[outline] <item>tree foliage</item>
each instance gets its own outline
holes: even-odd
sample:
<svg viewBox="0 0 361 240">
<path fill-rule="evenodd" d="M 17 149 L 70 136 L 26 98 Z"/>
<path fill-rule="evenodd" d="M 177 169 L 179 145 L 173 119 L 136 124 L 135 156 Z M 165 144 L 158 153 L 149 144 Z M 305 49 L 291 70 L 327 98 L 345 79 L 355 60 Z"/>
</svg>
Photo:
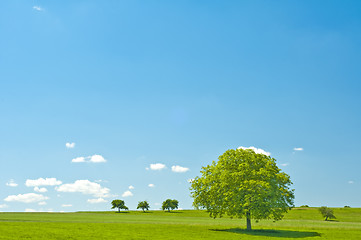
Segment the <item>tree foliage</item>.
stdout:
<svg viewBox="0 0 361 240">
<path fill-rule="evenodd" d="M 162 210 L 166 210 L 170 211 L 171 210 L 178 209 L 178 204 L 179 204 L 178 200 L 174 200 L 169 199 L 165 200 L 162 204 Z"/>
<path fill-rule="evenodd" d="M 124 200 L 123 200 L 115 199 L 117 200 L 113 200 L 111 203 L 112 205 L 112 209 L 117 208 L 118 208 L 118 212 L 120 212 L 120 209 L 128 210 L 128 207 L 125 206 L 125 204 Z"/>
<path fill-rule="evenodd" d="M 322 215 L 325 219 L 326 222 L 329 219 L 336 219 L 336 218 L 333 213 L 333 210 L 325 206 L 323 206 L 319 208 L 319 210 Z"/>
<path fill-rule="evenodd" d="M 138 202 L 137 210 L 138 209 L 142 209 L 144 213 L 145 209 L 148 210 L 149 210 L 150 206 L 148 202 L 146 201 L 140 201 L 142 202 Z"/>
<path fill-rule="evenodd" d="M 202 168 L 200 177 L 196 177 L 192 182 L 191 187 L 191 193 L 194 200 L 193 205 L 197 208 L 202 208 L 207 210 L 212 218 L 221 217 L 225 214 L 229 216 L 239 218 L 246 217 L 247 221 L 247 230 L 251 230 L 251 219 L 269 219 L 280 220 L 287 211 L 293 206 L 294 190 L 290 190 L 291 181 L 289 175 L 283 172 L 277 167 L 275 159 L 263 154 L 256 154 L 252 149 L 240 149 L 234 150 L 230 149 L 220 156 L 218 162 L 213 161 L 212 164 Z"/>
</svg>

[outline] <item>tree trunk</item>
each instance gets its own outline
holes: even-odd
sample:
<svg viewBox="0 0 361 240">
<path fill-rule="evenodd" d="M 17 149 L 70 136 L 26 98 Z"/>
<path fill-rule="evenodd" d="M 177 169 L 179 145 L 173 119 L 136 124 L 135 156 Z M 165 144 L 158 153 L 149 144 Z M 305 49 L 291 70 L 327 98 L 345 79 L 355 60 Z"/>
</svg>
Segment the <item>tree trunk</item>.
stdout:
<svg viewBox="0 0 361 240">
<path fill-rule="evenodd" d="M 252 230 L 251 225 L 251 217 L 250 219 L 251 215 L 249 210 L 246 214 L 247 224 L 247 231 L 251 231 Z"/>
<path fill-rule="evenodd" d="M 118 208 L 118 212 L 120 213 L 120 208 Z"/>
</svg>

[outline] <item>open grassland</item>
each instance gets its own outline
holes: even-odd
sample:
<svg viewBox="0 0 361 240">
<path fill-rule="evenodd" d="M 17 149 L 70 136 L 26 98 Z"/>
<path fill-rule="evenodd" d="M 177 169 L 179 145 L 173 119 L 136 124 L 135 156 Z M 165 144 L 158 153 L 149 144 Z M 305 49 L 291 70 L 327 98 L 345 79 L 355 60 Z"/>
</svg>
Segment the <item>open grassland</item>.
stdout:
<svg viewBox="0 0 361 240">
<path fill-rule="evenodd" d="M 117 213 L 113 212 L 89 212 L 67 213 L 0 213 L 0 239 L 183 239 L 275 239 L 293 239 L 297 238 L 310 239 L 361 239 L 361 209 L 350 208 L 346 209 L 334 209 L 334 214 L 338 218 L 334 221 L 323 221 L 320 213 L 314 208 L 295 208 L 288 213 L 282 221 L 274 222 L 270 220 L 263 220 L 257 223 L 252 221 L 253 232 L 245 232 L 245 219 L 232 219 L 228 218 L 216 219 L 211 219 L 205 211 L 187 210 L 169 212 L 153 211 L 145 213 L 134 211 Z"/>
</svg>

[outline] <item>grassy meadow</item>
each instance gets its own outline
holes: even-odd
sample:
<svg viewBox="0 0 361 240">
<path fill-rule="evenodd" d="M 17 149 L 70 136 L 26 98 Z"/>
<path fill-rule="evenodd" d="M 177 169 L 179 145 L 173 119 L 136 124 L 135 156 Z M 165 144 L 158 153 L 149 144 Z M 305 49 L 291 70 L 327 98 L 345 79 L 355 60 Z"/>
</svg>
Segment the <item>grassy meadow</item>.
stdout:
<svg viewBox="0 0 361 240">
<path fill-rule="evenodd" d="M 334 221 L 324 221 L 316 208 L 293 208 L 282 221 L 263 220 L 257 223 L 252 221 L 253 232 L 245 232 L 246 224 L 244 219 L 233 219 L 227 218 L 211 219 L 205 211 L 189 210 L 182 210 L 169 212 L 157 211 L 150 211 L 145 213 L 137 211 L 121 212 L 88 212 L 66 213 L 0 213 L 0 239 L 183 239 L 275 239 L 336 239 L 361 239 L 361 209 L 352 208 L 342 209 L 334 208 L 334 214 L 338 218 Z"/>
</svg>

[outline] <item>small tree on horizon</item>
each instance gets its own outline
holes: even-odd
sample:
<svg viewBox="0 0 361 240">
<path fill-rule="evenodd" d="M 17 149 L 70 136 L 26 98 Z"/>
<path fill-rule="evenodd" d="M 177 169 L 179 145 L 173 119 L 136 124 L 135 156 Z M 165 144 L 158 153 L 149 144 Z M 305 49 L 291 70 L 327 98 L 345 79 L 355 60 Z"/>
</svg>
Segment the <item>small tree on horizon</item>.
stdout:
<svg viewBox="0 0 361 240">
<path fill-rule="evenodd" d="M 112 203 L 111 201 L 112 207 L 111 209 L 118 208 L 118 212 L 120 212 L 120 209 L 129 210 L 129 208 L 125 206 L 125 204 L 124 200 L 123 200 L 115 199 L 117 200 L 113 200 Z"/>
<path fill-rule="evenodd" d="M 162 204 L 162 210 L 168 210 L 169 213 L 170 211 L 171 210 L 178 209 L 178 204 L 179 204 L 178 200 L 174 200 L 169 199 L 165 200 Z"/>
<path fill-rule="evenodd" d="M 333 213 L 333 210 L 332 209 L 325 206 L 323 206 L 319 208 L 319 210 L 322 215 L 325 219 L 326 222 L 329 219 L 336 219 L 336 218 Z"/>
<path fill-rule="evenodd" d="M 146 201 L 140 201 L 142 202 L 138 202 L 137 210 L 138 209 L 142 209 L 143 211 L 144 213 L 146 208 L 146 210 L 149 210 L 150 206 L 148 202 Z"/>
</svg>

